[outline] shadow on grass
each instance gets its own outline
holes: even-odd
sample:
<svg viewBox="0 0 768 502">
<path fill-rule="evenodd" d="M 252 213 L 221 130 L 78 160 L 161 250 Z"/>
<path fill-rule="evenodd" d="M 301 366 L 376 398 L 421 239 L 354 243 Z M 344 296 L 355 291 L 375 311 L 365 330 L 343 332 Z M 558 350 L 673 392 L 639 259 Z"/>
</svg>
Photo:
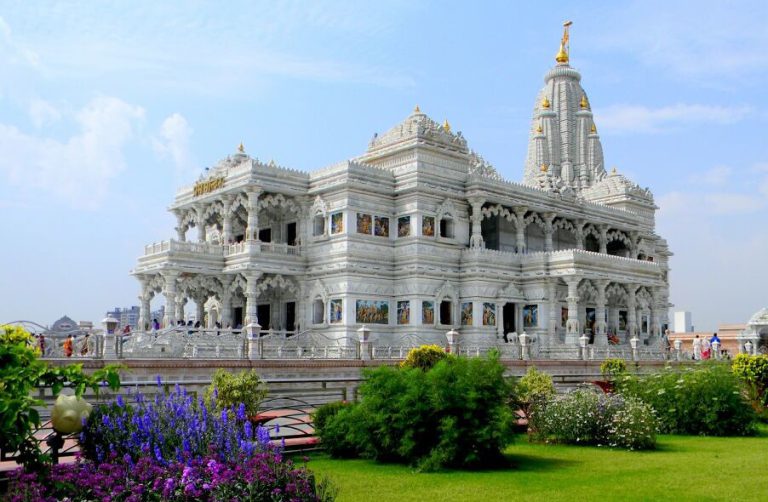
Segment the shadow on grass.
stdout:
<svg viewBox="0 0 768 502">
<path fill-rule="evenodd" d="M 507 468 L 522 472 L 527 471 L 536 471 L 540 472 L 548 470 L 558 470 L 567 467 L 573 467 L 579 465 L 581 462 L 570 460 L 551 458 L 531 455 L 515 454 L 508 454 L 507 457 L 509 464 Z"/>
</svg>

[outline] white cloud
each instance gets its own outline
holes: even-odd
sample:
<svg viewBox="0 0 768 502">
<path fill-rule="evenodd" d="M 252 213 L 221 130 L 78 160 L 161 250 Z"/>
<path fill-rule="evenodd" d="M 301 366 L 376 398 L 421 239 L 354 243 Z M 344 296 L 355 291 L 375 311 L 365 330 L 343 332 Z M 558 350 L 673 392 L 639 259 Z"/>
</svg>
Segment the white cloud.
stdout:
<svg viewBox="0 0 768 502">
<path fill-rule="evenodd" d="M 667 217 L 681 215 L 686 215 L 691 218 L 695 218 L 707 215 L 727 215 L 750 214 L 765 209 L 768 203 L 765 198 L 756 195 L 726 192 L 705 193 L 683 192 L 676 191 L 665 194 L 656 199 L 660 208 L 659 213 L 660 217 Z"/>
<path fill-rule="evenodd" d="M 12 30 L 6 21 L 0 16 L 0 61 L 6 64 L 37 67 L 39 64 L 39 57 L 35 52 L 17 43 L 12 36 Z"/>
<path fill-rule="evenodd" d="M 728 181 L 733 170 L 731 167 L 722 165 L 720 166 L 715 166 L 702 173 L 695 173 L 690 176 L 691 181 L 708 185 L 718 186 L 723 185 Z"/>
<path fill-rule="evenodd" d="M 108 192 L 109 182 L 125 168 L 123 149 L 133 138 L 144 117 L 144 109 L 113 97 L 99 97 L 92 100 L 72 117 L 79 127 L 79 131 L 64 141 L 52 138 L 26 134 L 13 125 L 0 124 L 0 174 L 7 176 L 11 183 L 25 189 L 38 189 L 43 191 L 43 196 L 53 195 L 77 207 L 96 208 L 102 203 Z"/>
<path fill-rule="evenodd" d="M 177 178 L 181 178 L 195 169 L 195 163 L 190 152 L 190 140 L 193 130 L 186 119 L 180 113 L 174 113 L 168 117 L 163 121 L 159 135 L 161 139 L 153 139 L 153 145 L 156 152 L 162 157 L 170 157 L 174 164 Z"/>
<path fill-rule="evenodd" d="M 602 132 L 606 132 L 619 134 L 626 133 L 656 133 L 672 130 L 684 124 L 729 124 L 739 121 L 749 114 L 751 109 L 745 106 L 734 107 L 702 105 L 698 104 L 679 104 L 657 108 L 651 108 L 640 105 L 619 104 L 606 108 L 595 110 L 596 121 Z"/>
<path fill-rule="evenodd" d="M 61 114 L 58 109 L 48 102 L 39 98 L 35 98 L 30 101 L 28 112 L 32 123 L 38 128 L 49 125 L 56 122 L 61 119 Z"/>
</svg>

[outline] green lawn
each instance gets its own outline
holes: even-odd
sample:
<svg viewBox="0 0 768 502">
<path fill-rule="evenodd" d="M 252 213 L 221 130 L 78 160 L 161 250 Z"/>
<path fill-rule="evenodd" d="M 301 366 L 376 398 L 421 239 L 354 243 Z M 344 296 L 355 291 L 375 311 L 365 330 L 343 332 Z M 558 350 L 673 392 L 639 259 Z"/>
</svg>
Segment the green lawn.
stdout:
<svg viewBox="0 0 768 502">
<path fill-rule="evenodd" d="M 747 500 L 768 500 L 768 430 L 763 429 L 760 438 L 718 438 L 675 436 L 660 436 L 657 450 L 649 452 L 631 452 L 592 447 L 556 446 L 530 444 L 523 435 L 507 450 L 513 466 L 506 469 L 480 472 L 450 471 L 435 473 L 419 473 L 407 467 L 362 460 L 334 460 L 323 454 L 314 454 L 308 466 L 319 475 L 328 476 L 340 488 L 338 502 L 374 500 L 378 502 L 414 500 L 422 502 L 456 500 L 480 500 L 486 502 L 497 500 Z"/>
</svg>

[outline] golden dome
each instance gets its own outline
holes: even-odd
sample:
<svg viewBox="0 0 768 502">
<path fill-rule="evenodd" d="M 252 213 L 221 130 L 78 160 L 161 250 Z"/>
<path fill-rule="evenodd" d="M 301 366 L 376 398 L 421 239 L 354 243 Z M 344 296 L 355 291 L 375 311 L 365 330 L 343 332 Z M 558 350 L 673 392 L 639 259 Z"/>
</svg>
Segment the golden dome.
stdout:
<svg viewBox="0 0 768 502">
<path fill-rule="evenodd" d="M 573 24 L 571 21 L 567 21 L 563 24 L 564 28 L 563 37 L 562 35 L 559 51 L 555 58 L 558 63 L 568 63 L 569 59 L 568 49 L 569 35 L 569 27 Z"/>
<path fill-rule="evenodd" d="M 537 126 L 536 131 L 538 133 L 542 133 L 543 131 L 543 129 L 541 124 L 540 122 Z"/>
<path fill-rule="evenodd" d="M 611 174 L 617 174 L 617 168 L 614 166 L 611 171 Z"/>
<path fill-rule="evenodd" d="M 597 132 L 596 127 L 597 126 L 593 123 L 591 126 L 590 132 L 592 133 L 596 133 Z"/>
<path fill-rule="evenodd" d="M 451 127 L 447 119 L 446 119 L 443 124 L 442 126 L 445 132 L 450 133 L 451 131 Z"/>
<path fill-rule="evenodd" d="M 550 102 L 546 96 L 542 99 L 541 104 L 541 106 L 546 109 L 549 109 L 551 105 Z"/>
<path fill-rule="evenodd" d="M 540 168 L 540 170 L 542 173 L 546 173 L 548 170 L 548 166 L 546 164 L 542 164 Z"/>
<path fill-rule="evenodd" d="M 418 104 L 414 107 L 413 113 L 417 114 L 421 113 L 420 109 Z"/>
<path fill-rule="evenodd" d="M 586 97 L 586 95 L 582 95 L 582 97 L 580 103 L 580 108 L 584 109 L 588 107 L 588 101 Z"/>
<path fill-rule="evenodd" d="M 243 141 L 241 141 L 238 147 L 238 152 L 243 153 L 245 152 L 244 146 L 242 142 Z"/>
<path fill-rule="evenodd" d="M 569 57 L 562 43 L 561 42 L 560 48 L 556 56 L 556 62 L 561 63 L 568 63 L 569 59 Z"/>
</svg>

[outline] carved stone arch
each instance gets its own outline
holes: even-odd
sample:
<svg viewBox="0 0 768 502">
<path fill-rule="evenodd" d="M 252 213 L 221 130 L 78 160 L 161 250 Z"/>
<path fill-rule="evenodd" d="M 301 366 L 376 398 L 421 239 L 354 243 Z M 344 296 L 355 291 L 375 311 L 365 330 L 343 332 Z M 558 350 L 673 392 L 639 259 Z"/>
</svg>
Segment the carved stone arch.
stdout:
<svg viewBox="0 0 768 502">
<path fill-rule="evenodd" d="M 542 230 L 546 230 L 546 225 L 538 213 L 532 212 L 527 216 L 525 217 L 524 222 L 525 227 L 529 226 L 532 222 L 539 226 Z"/>
<path fill-rule="evenodd" d="M 291 279 L 285 279 L 281 274 L 277 274 L 266 278 L 259 283 L 256 288 L 257 292 L 261 295 L 268 289 L 281 290 L 291 292 L 298 295 L 299 291 L 298 285 Z"/>
<path fill-rule="evenodd" d="M 436 215 L 436 221 L 440 222 L 439 221 L 445 217 L 448 216 L 456 220 L 458 217 L 457 211 L 454 204 L 452 200 L 447 198 L 440 204 L 437 210 Z"/>
<path fill-rule="evenodd" d="M 277 208 L 281 208 L 285 210 L 291 211 L 297 214 L 301 214 L 301 208 L 292 199 L 288 199 L 282 194 L 267 194 L 259 199 L 258 207 L 261 209 Z"/>
<path fill-rule="evenodd" d="M 160 293 L 164 290 L 165 282 L 163 278 L 160 274 L 154 274 L 147 284 L 149 289 L 155 293 Z"/>
<path fill-rule="evenodd" d="M 499 300 L 503 300 L 509 302 L 516 302 L 525 300 L 525 296 L 524 293 L 517 284 L 513 281 L 504 287 L 500 288 L 496 296 Z"/>
<path fill-rule="evenodd" d="M 459 297 L 457 289 L 448 281 L 445 281 L 437 290 L 435 294 L 436 303 L 438 304 L 445 299 L 449 298 L 454 301 L 458 301 Z"/>
<path fill-rule="evenodd" d="M 606 242 L 619 241 L 623 242 L 627 247 L 631 249 L 633 245 L 631 240 L 628 235 L 624 232 L 620 230 L 612 230 L 607 233 Z"/>
<path fill-rule="evenodd" d="M 618 283 L 611 283 L 606 290 L 606 297 L 607 301 L 616 305 L 627 305 L 629 295 L 626 287 Z"/>
<path fill-rule="evenodd" d="M 310 216 L 313 217 L 321 213 L 324 218 L 328 216 L 328 205 L 320 195 L 317 195 L 310 209 Z"/>
<path fill-rule="evenodd" d="M 515 227 L 517 224 L 517 219 L 515 214 L 500 204 L 497 205 L 485 207 L 481 210 L 481 214 L 486 218 L 490 218 L 492 216 L 497 216 L 506 220 L 513 223 Z"/>
<path fill-rule="evenodd" d="M 571 232 L 575 236 L 577 232 L 575 227 L 573 223 L 569 220 L 565 218 L 561 217 L 557 217 L 553 222 L 552 226 L 553 230 L 566 230 Z"/>
<path fill-rule="evenodd" d="M 586 238 L 589 234 L 593 235 L 599 242 L 601 235 L 599 231 L 592 223 L 585 225 L 582 231 L 584 238 Z"/>
<path fill-rule="evenodd" d="M 309 294 L 309 300 L 314 301 L 318 299 L 322 299 L 323 303 L 327 303 L 330 295 L 327 287 L 321 279 L 317 279 L 313 284 Z"/>
<path fill-rule="evenodd" d="M 651 294 L 646 287 L 643 286 L 638 289 L 636 293 L 636 305 L 642 309 L 646 310 L 650 309 L 653 305 L 653 298 Z"/>
<path fill-rule="evenodd" d="M 597 289 L 591 280 L 587 279 L 583 279 L 580 284 L 578 288 L 578 292 L 580 299 L 584 301 L 584 302 L 593 303 L 593 304 L 597 302 L 598 293 Z"/>
<path fill-rule="evenodd" d="M 236 293 L 238 288 L 244 293 L 246 290 L 247 285 L 247 281 L 242 274 L 237 274 L 232 281 L 227 290 L 232 294 Z"/>
<path fill-rule="evenodd" d="M 247 195 L 240 191 L 235 197 L 232 202 L 230 206 L 230 214 L 234 214 L 238 208 L 242 208 L 247 210 L 248 206 L 248 200 Z"/>
<path fill-rule="evenodd" d="M 188 228 L 196 225 L 198 218 L 196 212 L 193 210 L 186 210 L 182 218 L 181 223 L 181 227 L 186 230 Z"/>
</svg>

